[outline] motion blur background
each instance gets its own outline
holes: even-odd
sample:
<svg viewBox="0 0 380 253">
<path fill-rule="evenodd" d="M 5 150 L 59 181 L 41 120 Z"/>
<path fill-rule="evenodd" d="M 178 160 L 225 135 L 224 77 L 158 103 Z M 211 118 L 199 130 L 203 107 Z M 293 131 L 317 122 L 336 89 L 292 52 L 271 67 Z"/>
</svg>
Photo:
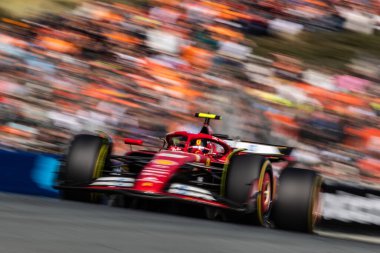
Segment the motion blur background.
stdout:
<svg viewBox="0 0 380 253">
<path fill-rule="evenodd" d="M 294 154 L 300 162 L 324 173 L 326 177 L 332 177 L 378 187 L 380 180 L 380 84 L 380 0 L 247 0 L 225 1 L 160 0 L 98 1 L 66 0 L 0 0 L 0 148 L 60 154 L 74 133 L 85 131 L 103 130 L 115 138 L 115 153 L 123 153 L 126 148 L 122 141 L 124 137 L 164 136 L 166 132 L 182 129 L 199 131 L 200 121 L 192 117 L 194 112 L 210 112 L 222 115 L 224 120 L 213 124 L 215 132 L 249 140 L 295 146 Z"/>
</svg>

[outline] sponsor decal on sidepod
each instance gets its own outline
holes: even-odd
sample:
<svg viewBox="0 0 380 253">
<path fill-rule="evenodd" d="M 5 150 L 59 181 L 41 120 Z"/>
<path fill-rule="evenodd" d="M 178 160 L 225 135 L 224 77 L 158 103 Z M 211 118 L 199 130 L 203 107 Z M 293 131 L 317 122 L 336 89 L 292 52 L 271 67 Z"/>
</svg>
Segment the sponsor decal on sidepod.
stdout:
<svg viewBox="0 0 380 253">
<path fill-rule="evenodd" d="M 157 159 L 152 161 L 153 164 L 162 165 L 171 166 L 176 165 L 179 163 L 171 160 L 159 159 Z"/>
</svg>

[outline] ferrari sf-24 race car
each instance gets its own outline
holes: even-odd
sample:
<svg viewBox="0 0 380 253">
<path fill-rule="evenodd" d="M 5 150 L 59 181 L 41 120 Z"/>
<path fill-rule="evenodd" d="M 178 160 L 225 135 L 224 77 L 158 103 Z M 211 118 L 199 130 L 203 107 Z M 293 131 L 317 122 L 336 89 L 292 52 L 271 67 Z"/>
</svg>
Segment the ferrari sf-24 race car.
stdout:
<svg viewBox="0 0 380 253">
<path fill-rule="evenodd" d="M 228 136 L 213 134 L 210 124 L 211 119 L 216 120 L 222 119 L 218 115 L 206 113 L 196 113 L 195 116 L 205 120 L 199 133 L 180 131 L 169 133 L 162 139 L 164 144 L 155 151 L 145 150 L 132 150 L 121 156 L 112 155 L 112 140 L 104 134 L 81 134 L 74 137 L 60 167 L 55 188 L 60 190 L 62 199 L 86 201 L 94 200 L 97 195 L 110 196 L 121 195 L 128 199 L 156 199 L 164 204 L 166 200 L 191 203 L 203 206 L 206 211 L 207 217 L 214 218 L 219 215 L 241 217 L 250 222 L 265 226 L 273 226 L 283 229 L 307 232 L 312 232 L 319 215 L 319 196 L 321 184 L 321 178 L 315 171 L 291 167 L 290 147 L 272 145 L 229 139 Z M 126 138 L 125 144 L 143 146 L 143 140 Z M 278 177 L 271 164 L 282 164 L 283 168 Z"/>
</svg>

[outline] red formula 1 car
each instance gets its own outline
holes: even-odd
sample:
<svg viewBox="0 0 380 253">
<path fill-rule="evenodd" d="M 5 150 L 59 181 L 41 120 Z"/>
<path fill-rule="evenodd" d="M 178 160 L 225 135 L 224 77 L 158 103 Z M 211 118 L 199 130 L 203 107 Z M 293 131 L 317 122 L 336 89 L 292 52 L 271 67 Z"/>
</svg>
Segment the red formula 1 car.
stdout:
<svg viewBox="0 0 380 253">
<path fill-rule="evenodd" d="M 321 183 L 320 176 L 314 171 L 290 167 L 289 153 L 292 148 L 230 139 L 226 136 L 214 135 L 209 125 L 211 119 L 217 120 L 222 118 L 214 114 L 196 113 L 196 117 L 206 119 L 199 133 L 191 133 L 183 131 L 169 133 L 163 140 L 165 144 L 157 151 L 140 150 L 127 152 L 124 156 L 111 155 L 112 140 L 104 136 L 85 134 L 75 136 L 60 169 L 56 186 L 64 199 L 89 201 L 101 192 L 103 196 L 122 195 L 129 199 L 149 199 L 179 201 L 203 205 L 209 218 L 213 218 L 219 215 L 241 217 L 260 225 L 273 224 L 278 228 L 308 232 L 312 231 L 318 216 L 319 194 Z M 280 162 L 284 165 L 279 177 L 275 175 L 271 165 Z M 127 138 L 124 143 L 132 145 L 143 145 L 143 141 Z"/>
</svg>

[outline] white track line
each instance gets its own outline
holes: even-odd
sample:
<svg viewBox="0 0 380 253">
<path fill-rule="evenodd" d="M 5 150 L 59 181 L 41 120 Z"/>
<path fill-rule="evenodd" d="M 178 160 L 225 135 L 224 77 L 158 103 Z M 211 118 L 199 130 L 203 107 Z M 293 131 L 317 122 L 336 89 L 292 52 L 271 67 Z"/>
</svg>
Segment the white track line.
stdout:
<svg viewBox="0 0 380 253">
<path fill-rule="evenodd" d="M 321 236 L 331 237 L 333 238 L 342 239 L 346 239 L 359 241 L 363 242 L 370 243 L 380 244 L 380 238 L 374 236 L 370 236 L 357 234 L 351 234 L 336 232 L 328 231 L 324 231 L 319 230 L 315 231 L 315 233 Z"/>
</svg>

